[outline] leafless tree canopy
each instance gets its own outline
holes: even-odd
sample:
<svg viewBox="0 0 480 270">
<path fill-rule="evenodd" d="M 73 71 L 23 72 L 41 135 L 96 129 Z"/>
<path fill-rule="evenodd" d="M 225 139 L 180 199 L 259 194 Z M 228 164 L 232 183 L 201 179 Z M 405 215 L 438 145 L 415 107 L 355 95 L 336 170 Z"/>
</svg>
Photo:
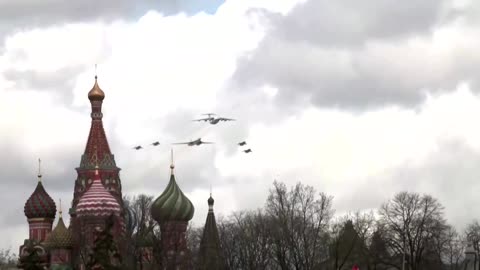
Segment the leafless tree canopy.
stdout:
<svg viewBox="0 0 480 270">
<path fill-rule="evenodd" d="M 237 270 L 351 270 L 353 265 L 358 265 L 363 270 L 383 270 L 402 269 L 402 261 L 405 261 L 405 270 L 464 270 L 465 248 L 467 243 L 471 243 L 478 253 L 480 242 L 480 224 L 473 220 L 464 233 L 459 233 L 446 222 L 441 202 L 429 195 L 406 192 L 400 192 L 386 202 L 375 212 L 358 212 L 334 217 L 333 197 L 317 191 L 312 187 L 299 183 L 290 188 L 280 182 L 274 182 L 263 207 L 253 211 L 238 211 L 226 217 L 217 214 L 217 224 L 221 246 L 227 269 Z M 124 197 L 127 213 L 129 257 L 124 259 L 125 269 L 161 269 L 161 257 L 160 232 L 158 224 L 151 219 L 150 213 L 153 197 L 142 195 L 130 198 Z M 191 253 L 188 257 L 196 264 L 203 228 L 189 226 L 187 231 L 188 247 Z M 0 252 L 0 270 L 11 264 L 14 257 L 8 251 Z M 147 262 L 143 256 L 146 247 L 151 247 L 153 257 Z"/>
</svg>

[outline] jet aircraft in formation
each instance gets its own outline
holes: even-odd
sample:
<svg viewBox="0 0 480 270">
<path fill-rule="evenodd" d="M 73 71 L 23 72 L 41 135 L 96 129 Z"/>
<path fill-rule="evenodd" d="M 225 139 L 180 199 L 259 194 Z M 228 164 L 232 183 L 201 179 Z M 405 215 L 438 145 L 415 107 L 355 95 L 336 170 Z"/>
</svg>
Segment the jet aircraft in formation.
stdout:
<svg viewBox="0 0 480 270">
<path fill-rule="evenodd" d="M 207 117 L 199 119 L 191 120 L 200 122 L 202 121 L 207 122 L 213 125 L 215 125 L 220 122 L 223 121 L 236 121 L 235 119 L 222 117 L 214 117 L 217 115 L 214 113 L 209 113 L 205 114 L 202 114 L 207 116 Z M 190 142 L 186 142 L 172 143 L 177 145 L 182 144 L 184 144 L 190 146 L 199 146 L 203 144 L 214 144 L 214 142 L 206 142 L 201 140 L 203 139 L 199 138 L 198 139 L 189 141 Z M 160 145 L 160 144 L 159 140 L 154 142 L 149 145 L 156 146 Z M 144 149 L 141 145 L 136 146 L 132 148 L 136 150 Z M 243 141 L 238 143 L 239 146 L 244 146 L 247 144 L 246 141 Z M 246 153 L 249 153 L 253 151 L 249 148 L 250 149 L 242 150 L 242 151 Z"/>
<path fill-rule="evenodd" d="M 199 138 L 198 139 L 189 141 L 189 142 L 173 143 L 174 144 L 185 144 L 189 146 L 198 146 L 202 144 L 213 144 L 213 142 L 205 142 L 201 140 L 203 139 Z"/>
<path fill-rule="evenodd" d="M 208 122 L 213 125 L 215 125 L 221 121 L 236 121 L 235 119 L 229 118 L 219 117 L 215 117 L 213 116 L 217 114 L 212 113 L 202 114 L 208 116 L 206 118 L 191 120 L 194 121 L 201 121 Z"/>
</svg>

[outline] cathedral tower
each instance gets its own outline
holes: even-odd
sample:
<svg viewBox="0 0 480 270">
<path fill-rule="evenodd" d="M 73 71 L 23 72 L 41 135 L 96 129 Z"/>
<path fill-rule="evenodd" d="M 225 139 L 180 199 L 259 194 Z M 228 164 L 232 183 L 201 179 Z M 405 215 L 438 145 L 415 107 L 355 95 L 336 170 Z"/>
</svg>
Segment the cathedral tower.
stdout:
<svg viewBox="0 0 480 270">
<path fill-rule="evenodd" d="M 119 175 L 120 169 L 116 165 L 113 154 L 111 152 L 105 132 L 102 119 L 103 117 L 102 106 L 105 95 L 103 91 L 99 86 L 97 76 L 95 76 L 95 81 L 93 86 L 88 95 L 91 105 L 91 125 L 85 149 L 80 162 L 80 166 L 76 168 L 77 176 L 74 187 L 74 191 L 72 203 L 69 213 L 71 217 L 70 221 L 70 225 L 74 238 L 75 244 L 72 255 L 73 262 L 76 266 L 85 264 L 85 256 L 89 251 L 94 238 L 95 230 L 101 229 L 105 224 L 108 217 L 113 214 L 115 221 L 115 235 L 117 240 L 122 237 L 125 229 L 124 209 L 121 189 L 122 189 L 121 183 Z"/>
<path fill-rule="evenodd" d="M 190 252 L 187 247 L 186 231 L 189 221 L 193 218 L 194 212 L 194 208 L 192 203 L 183 193 L 177 184 L 175 178 L 174 173 L 173 156 L 172 159 L 170 180 L 164 192 L 152 203 L 151 210 L 152 218 L 160 224 L 161 234 L 162 266 L 157 269 L 176 270 L 188 270 L 192 269 L 190 256 Z"/>
<path fill-rule="evenodd" d="M 74 214 L 74 210 L 80 198 L 92 183 L 95 172 L 95 167 L 98 163 L 101 181 L 108 191 L 123 205 L 122 201 L 121 184 L 119 173 L 120 169 L 116 165 L 114 156 L 111 152 L 103 125 L 103 120 L 102 105 L 105 95 L 103 91 L 99 86 L 96 75 L 93 88 L 89 91 L 88 95 L 91 105 L 91 125 L 85 149 L 80 161 L 80 165 L 76 170 L 78 176 L 75 185 L 74 196 L 72 206 L 72 214 Z"/>
<path fill-rule="evenodd" d="M 34 191 L 25 203 L 24 210 L 29 226 L 29 239 L 25 240 L 19 251 L 19 260 L 18 267 L 22 269 L 29 267 L 29 264 L 35 264 L 42 267 L 47 267 L 49 263 L 48 260 L 48 252 L 45 245 L 45 241 L 51 232 L 56 213 L 56 206 L 54 201 L 46 191 L 42 183 L 42 176 L 39 165 L 38 180 L 37 185 Z"/>
</svg>

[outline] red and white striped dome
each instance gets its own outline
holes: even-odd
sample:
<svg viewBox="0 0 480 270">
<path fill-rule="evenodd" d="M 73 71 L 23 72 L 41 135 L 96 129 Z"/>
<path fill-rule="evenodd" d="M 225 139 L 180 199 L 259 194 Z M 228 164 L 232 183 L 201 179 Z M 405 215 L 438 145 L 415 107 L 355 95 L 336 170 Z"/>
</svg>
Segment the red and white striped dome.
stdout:
<svg viewBox="0 0 480 270">
<path fill-rule="evenodd" d="M 84 216 L 108 216 L 112 214 L 119 216 L 121 215 L 121 207 L 119 203 L 111 193 L 107 191 L 101 182 L 100 176 L 97 169 L 92 183 L 90 187 L 83 195 L 80 199 L 78 205 L 77 203 L 76 212 L 79 217 Z"/>
</svg>

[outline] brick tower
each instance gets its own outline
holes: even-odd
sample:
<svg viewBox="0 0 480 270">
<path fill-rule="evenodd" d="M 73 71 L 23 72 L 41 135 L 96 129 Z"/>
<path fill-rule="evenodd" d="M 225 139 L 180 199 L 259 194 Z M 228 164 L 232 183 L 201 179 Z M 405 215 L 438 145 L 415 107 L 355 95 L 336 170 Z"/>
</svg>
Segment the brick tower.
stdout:
<svg viewBox="0 0 480 270">
<path fill-rule="evenodd" d="M 174 173 L 173 156 L 172 151 L 172 162 L 171 167 L 170 180 L 164 192 L 152 203 L 151 210 L 151 217 L 160 224 L 161 234 L 161 266 L 156 268 L 159 270 L 188 270 L 193 269 L 190 252 L 187 246 L 186 231 L 188 226 L 188 222 L 193 218 L 194 212 L 194 207 L 190 200 L 185 196 L 177 184 Z"/>
<path fill-rule="evenodd" d="M 103 116 L 102 109 L 102 105 L 105 95 L 98 83 L 96 75 L 93 88 L 89 91 L 88 95 L 91 105 L 91 126 L 85 149 L 80 162 L 80 166 L 76 168 L 77 174 L 77 178 L 75 182 L 72 204 L 69 213 L 71 217 L 70 222 L 70 228 L 74 236 L 75 248 L 74 246 L 72 257 L 74 265 L 78 266 L 84 264 L 85 251 L 88 250 L 93 238 L 93 232 L 89 226 L 87 231 L 85 226 L 89 224 L 97 228 L 107 219 L 108 215 L 112 214 L 116 216 L 117 228 L 124 230 L 124 211 L 121 188 L 122 188 L 119 175 L 120 169 L 116 165 L 114 156 L 111 152 L 106 136 L 102 120 Z M 102 214 L 97 213 L 88 208 L 86 204 L 97 204 L 96 206 L 102 208 Z M 81 200 L 84 201 L 82 209 L 77 209 Z M 115 207 L 112 206 L 112 200 L 117 203 Z M 101 197 L 94 197 L 101 191 Z M 115 230 L 119 237 L 121 234 L 119 230 Z M 113 209 L 113 213 L 103 213 Z M 104 197 L 108 197 L 107 205 Z M 83 198 L 85 194 L 88 198 Z"/>
</svg>

